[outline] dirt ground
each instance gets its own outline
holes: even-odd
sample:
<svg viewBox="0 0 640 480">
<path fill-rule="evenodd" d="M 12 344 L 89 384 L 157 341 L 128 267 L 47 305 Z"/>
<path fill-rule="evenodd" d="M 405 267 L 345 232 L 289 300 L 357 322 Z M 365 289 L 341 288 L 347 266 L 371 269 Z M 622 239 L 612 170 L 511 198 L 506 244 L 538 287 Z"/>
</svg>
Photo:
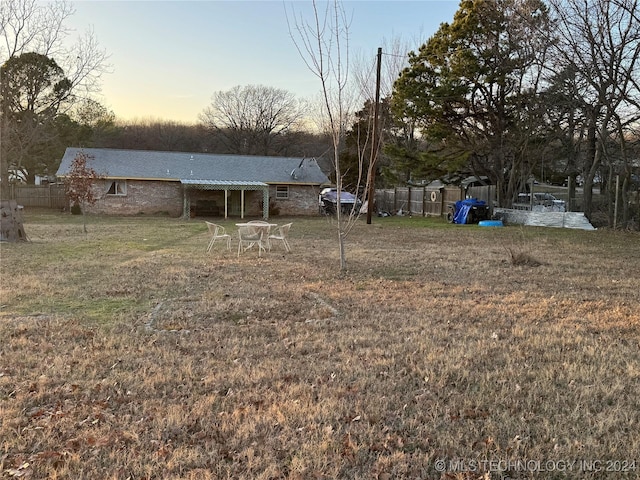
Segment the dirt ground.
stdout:
<svg viewBox="0 0 640 480">
<path fill-rule="evenodd" d="M 458 226 L 421 218 L 375 218 L 372 226 L 359 222 L 346 239 L 347 272 L 339 272 L 336 225 L 331 219 L 271 219 L 279 223 L 293 221 L 290 254 L 277 244 L 262 259 L 252 250 L 240 254 L 217 244 L 208 255 L 205 222 L 155 218 L 90 218 L 85 236 L 80 220 L 69 215 L 26 215 L 25 229 L 32 243 L 1 245 L 0 356 L 0 474 L 5 478 L 210 479 L 356 479 L 640 478 L 640 423 L 640 235 L 632 233 L 533 228 Z M 234 221 L 222 222 L 233 235 Z"/>
</svg>

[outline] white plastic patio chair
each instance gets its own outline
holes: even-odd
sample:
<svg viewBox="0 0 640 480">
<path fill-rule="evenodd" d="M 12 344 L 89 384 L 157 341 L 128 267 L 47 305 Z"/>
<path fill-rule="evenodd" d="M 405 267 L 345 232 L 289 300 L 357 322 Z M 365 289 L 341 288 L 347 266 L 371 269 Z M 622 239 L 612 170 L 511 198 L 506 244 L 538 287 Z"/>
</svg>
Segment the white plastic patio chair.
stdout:
<svg viewBox="0 0 640 480">
<path fill-rule="evenodd" d="M 262 251 L 265 250 L 263 239 L 265 238 L 265 229 L 258 226 L 258 228 L 248 225 L 240 225 L 238 228 L 238 234 L 239 240 L 237 256 L 239 257 L 241 250 L 245 251 L 257 244 L 258 246 L 258 255 L 261 256 Z"/>
<path fill-rule="evenodd" d="M 270 237 L 271 229 L 275 225 L 263 220 L 252 220 L 247 222 L 247 224 L 254 225 L 262 229 L 262 244 L 265 250 L 271 251 Z"/>
<path fill-rule="evenodd" d="M 227 250 L 230 250 L 231 235 L 227 234 L 225 228 L 220 225 L 216 224 L 206 221 L 206 225 L 211 236 L 207 249 L 207 253 L 211 251 L 216 240 L 222 241 L 226 240 L 227 244 Z"/>
<path fill-rule="evenodd" d="M 275 232 L 268 237 L 269 241 L 269 250 L 271 245 L 271 240 L 278 240 L 282 241 L 286 251 L 289 252 L 291 251 L 289 243 L 287 238 L 291 227 L 293 223 L 288 223 L 275 228 Z"/>
</svg>

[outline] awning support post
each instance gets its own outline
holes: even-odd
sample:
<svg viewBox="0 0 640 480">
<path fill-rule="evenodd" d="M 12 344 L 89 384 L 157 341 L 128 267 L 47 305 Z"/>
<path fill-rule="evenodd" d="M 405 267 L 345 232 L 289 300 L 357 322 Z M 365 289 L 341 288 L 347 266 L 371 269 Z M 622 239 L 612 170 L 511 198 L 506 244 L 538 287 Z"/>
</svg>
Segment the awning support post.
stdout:
<svg viewBox="0 0 640 480">
<path fill-rule="evenodd" d="M 186 187 L 183 187 L 183 213 L 182 215 L 184 219 L 189 219 L 190 217 L 190 196 Z"/>
<path fill-rule="evenodd" d="M 270 188 L 266 187 L 263 190 L 263 217 L 265 220 L 269 218 L 269 189 Z"/>
</svg>

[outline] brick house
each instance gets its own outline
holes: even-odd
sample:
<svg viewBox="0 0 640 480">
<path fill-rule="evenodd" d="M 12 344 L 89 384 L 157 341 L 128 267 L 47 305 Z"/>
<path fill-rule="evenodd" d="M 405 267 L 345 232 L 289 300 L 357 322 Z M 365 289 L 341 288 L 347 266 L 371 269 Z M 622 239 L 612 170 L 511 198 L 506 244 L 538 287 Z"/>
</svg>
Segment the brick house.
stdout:
<svg viewBox="0 0 640 480">
<path fill-rule="evenodd" d="M 260 216 L 267 219 L 270 214 L 291 215 L 309 215 L 318 214 L 318 195 L 321 189 L 330 183 L 314 158 L 271 157 L 112 149 L 85 149 L 70 147 L 66 149 L 57 173 L 58 177 L 64 178 L 78 152 L 83 152 L 89 156 L 88 166 L 94 169 L 102 178 L 95 183 L 99 200 L 86 210 L 91 213 L 120 215 L 163 214 L 178 217 L 210 216 L 231 217 Z"/>
</svg>

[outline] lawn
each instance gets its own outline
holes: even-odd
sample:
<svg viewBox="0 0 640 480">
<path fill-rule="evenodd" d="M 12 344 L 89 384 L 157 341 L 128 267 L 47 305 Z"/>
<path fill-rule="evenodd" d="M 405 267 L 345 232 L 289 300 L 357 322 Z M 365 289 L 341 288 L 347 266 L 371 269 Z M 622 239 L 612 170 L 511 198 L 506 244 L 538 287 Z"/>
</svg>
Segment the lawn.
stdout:
<svg viewBox="0 0 640 480">
<path fill-rule="evenodd" d="M 423 218 L 374 218 L 372 226 L 359 222 L 346 239 L 347 272 L 339 272 L 336 225 L 326 218 L 272 218 L 277 223 L 293 222 L 290 254 L 278 245 L 260 259 L 254 250 L 238 256 L 219 244 L 207 255 L 208 237 L 204 221 L 146 217 L 124 218 L 88 217 L 88 234 L 83 234 L 81 217 L 27 212 L 24 225 L 31 243 L 1 244 L 0 329 L 0 478 L 107 479 L 358 479 L 640 478 L 640 236 L 636 233 L 533 228 L 460 226 Z M 222 222 L 234 234 L 234 221 Z"/>
</svg>

